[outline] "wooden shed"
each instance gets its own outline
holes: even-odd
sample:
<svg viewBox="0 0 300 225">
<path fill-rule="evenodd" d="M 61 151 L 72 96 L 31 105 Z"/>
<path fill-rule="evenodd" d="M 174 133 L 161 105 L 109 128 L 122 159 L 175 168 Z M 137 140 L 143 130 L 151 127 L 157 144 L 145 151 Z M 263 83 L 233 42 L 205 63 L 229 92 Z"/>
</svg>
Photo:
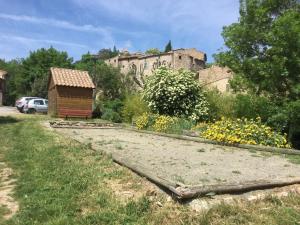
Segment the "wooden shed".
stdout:
<svg viewBox="0 0 300 225">
<path fill-rule="evenodd" d="M 7 72 L 2 70 L 0 70 L 0 106 L 4 104 L 5 96 L 5 77 L 7 74 Z"/>
<path fill-rule="evenodd" d="M 48 82 L 48 114 L 55 116 L 62 117 L 80 117 L 89 118 L 92 116 L 93 90 L 95 87 L 87 71 L 74 70 L 70 69 L 59 68 L 55 68 L 51 67 L 50 70 L 50 74 Z"/>
</svg>

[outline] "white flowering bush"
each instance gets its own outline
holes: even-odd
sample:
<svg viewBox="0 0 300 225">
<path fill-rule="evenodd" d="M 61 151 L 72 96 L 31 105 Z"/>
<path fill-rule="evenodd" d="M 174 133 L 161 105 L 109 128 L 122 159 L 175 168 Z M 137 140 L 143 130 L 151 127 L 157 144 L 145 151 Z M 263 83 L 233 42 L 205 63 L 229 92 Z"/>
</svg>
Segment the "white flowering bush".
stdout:
<svg viewBox="0 0 300 225">
<path fill-rule="evenodd" d="M 143 95 L 144 100 L 148 103 L 149 108 L 154 112 L 162 115 L 166 115 L 180 117 L 185 117 L 190 119 L 194 121 L 205 120 L 208 116 L 208 104 L 204 96 L 198 83 L 194 78 L 195 74 L 189 71 L 185 70 L 174 71 L 165 67 L 161 67 L 154 71 L 153 75 L 148 77 L 145 83 L 145 87 Z"/>
</svg>

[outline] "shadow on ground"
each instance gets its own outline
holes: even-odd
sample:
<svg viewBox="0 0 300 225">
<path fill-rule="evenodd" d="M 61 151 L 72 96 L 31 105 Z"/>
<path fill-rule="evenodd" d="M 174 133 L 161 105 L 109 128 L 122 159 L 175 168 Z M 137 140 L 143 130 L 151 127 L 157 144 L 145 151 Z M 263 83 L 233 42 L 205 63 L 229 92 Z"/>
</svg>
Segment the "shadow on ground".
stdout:
<svg viewBox="0 0 300 225">
<path fill-rule="evenodd" d="M 0 124 L 6 124 L 19 122 L 20 121 L 10 116 L 0 116 Z"/>
</svg>

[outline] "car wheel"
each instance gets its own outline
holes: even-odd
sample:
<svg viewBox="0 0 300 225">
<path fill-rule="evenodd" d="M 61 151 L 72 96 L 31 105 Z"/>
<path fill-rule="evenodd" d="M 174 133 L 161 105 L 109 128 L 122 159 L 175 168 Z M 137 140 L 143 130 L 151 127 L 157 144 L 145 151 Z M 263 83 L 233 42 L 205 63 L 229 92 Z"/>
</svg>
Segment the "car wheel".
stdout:
<svg viewBox="0 0 300 225">
<path fill-rule="evenodd" d="M 34 109 L 28 109 L 28 113 L 34 114 L 35 112 L 36 114 L 36 110 Z"/>
<path fill-rule="evenodd" d="M 23 105 L 19 110 L 21 113 L 24 113 L 24 109 L 23 111 L 24 107 Z"/>
</svg>

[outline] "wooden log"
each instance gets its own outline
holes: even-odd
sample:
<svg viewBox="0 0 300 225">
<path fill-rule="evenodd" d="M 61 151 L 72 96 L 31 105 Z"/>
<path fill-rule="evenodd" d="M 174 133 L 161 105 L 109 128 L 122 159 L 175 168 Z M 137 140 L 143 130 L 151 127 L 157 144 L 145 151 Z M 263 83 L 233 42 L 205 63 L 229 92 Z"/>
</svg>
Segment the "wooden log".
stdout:
<svg viewBox="0 0 300 225">
<path fill-rule="evenodd" d="M 295 184 L 300 184 L 300 178 L 288 179 L 284 179 L 280 181 L 264 181 L 264 180 L 249 182 L 241 184 L 214 185 L 196 186 L 178 185 L 178 183 L 168 180 L 155 174 L 151 172 L 146 168 L 142 165 L 127 158 L 125 160 L 120 154 L 114 153 L 112 155 L 113 161 L 130 169 L 140 175 L 161 186 L 174 193 L 178 199 L 187 199 L 205 195 L 209 193 L 223 194 L 230 193 L 239 193 L 244 192 L 261 189 L 267 189 L 276 187 L 280 187 Z"/>
</svg>

